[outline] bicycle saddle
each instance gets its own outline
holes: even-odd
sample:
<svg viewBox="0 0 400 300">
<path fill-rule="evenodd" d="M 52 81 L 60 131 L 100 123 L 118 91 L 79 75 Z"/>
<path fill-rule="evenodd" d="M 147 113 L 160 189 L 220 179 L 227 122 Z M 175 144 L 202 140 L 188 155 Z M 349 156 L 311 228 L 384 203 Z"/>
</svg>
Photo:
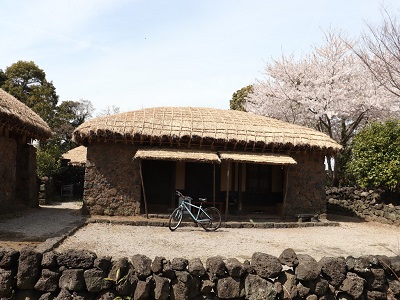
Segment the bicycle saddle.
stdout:
<svg viewBox="0 0 400 300">
<path fill-rule="evenodd" d="M 207 198 L 199 198 L 198 200 L 202 202 L 206 202 L 207 200 Z"/>
</svg>

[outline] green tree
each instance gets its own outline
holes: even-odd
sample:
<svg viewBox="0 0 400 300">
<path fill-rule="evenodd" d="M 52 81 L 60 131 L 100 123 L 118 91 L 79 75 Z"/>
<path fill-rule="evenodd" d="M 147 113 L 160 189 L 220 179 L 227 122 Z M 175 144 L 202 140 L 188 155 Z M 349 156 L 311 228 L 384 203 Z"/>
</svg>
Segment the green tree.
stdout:
<svg viewBox="0 0 400 300">
<path fill-rule="evenodd" d="M 54 143 L 48 143 L 41 146 L 41 148 L 37 149 L 37 175 L 40 177 L 45 177 L 43 176 L 51 177 L 60 172 L 61 168 L 61 157 L 62 153 L 61 149 L 58 144 Z"/>
<path fill-rule="evenodd" d="M 62 138 L 64 142 L 70 141 L 72 137 L 72 133 L 74 129 L 83 123 L 92 116 L 94 110 L 93 106 L 91 102 L 87 100 L 73 101 L 70 100 L 61 102 L 59 106 L 57 106 L 56 110 L 56 114 L 55 118 L 53 122 L 55 126 L 54 127 L 54 132 Z"/>
<path fill-rule="evenodd" d="M 64 101 L 57 105 L 59 98 L 52 82 L 47 80 L 45 72 L 41 69 L 32 61 L 19 61 L 6 68 L 5 73 L 0 69 L 0 87 L 28 106 L 47 122 L 53 132 L 53 137 L 47 141 L 41 143 L 37 153 L 37 172 L 39 176 L 52 176 L 56 174 L 60 171 L 60 165 L 62 154 L 77 146 L 71 140 L 73 130 L 78 126 L 90 118 L 94 110 L 93 106 L 90 101 L 86 100 L 74 101 Z"/>
<path fill-rule="evenodd" d="M 253 92 L 253 87 L 252 85 L 248 85 L 248 86 L 242 88 L 234 93 L 233 92 L 232 98 L 230 101 L 230 109 L 234 110 L 245 111 L 244 105 L 246 101 L 248 94 Z"/>
<path fill-rule="evenodd" d="M 5 73 L 4 72 L 6 78 L 2 86 L 4 90 L 11 94 L 19 100 L 24 103 L 34 111 L 53 128 L 56 108 L 59 96 L 56 94 L 56 90 L 52 82 L 47 81 L 45 72 L 41 69 L 32 61 L 19 61 L 6 68 Z"/>
<path fill-rule="evenodd" d="M 375 122 L 362 129 L 354 138 L 352 142 L 352 150 L 351 159 L 348 165 L 348 170 L 354 177 L 357 183 L 362 187 L 370 187 L 374 188 L 378 187 L 393 191 L 398 190 L 400 186 L 400 120 L 390 120 L 383 123 L 379 122 Z"/>
<path fill-rule="evenodd" d="M 0 70 L 0 87 L 2 87 L 7 78 L 3 70 L 1 68 Z"/>
</svg>

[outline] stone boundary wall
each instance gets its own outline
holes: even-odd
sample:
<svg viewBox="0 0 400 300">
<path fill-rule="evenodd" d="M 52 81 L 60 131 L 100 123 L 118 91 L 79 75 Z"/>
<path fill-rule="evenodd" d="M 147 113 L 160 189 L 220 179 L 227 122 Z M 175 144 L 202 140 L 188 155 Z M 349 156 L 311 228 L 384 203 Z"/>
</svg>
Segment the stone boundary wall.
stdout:
<svg viewBox="0 0 400 300">
<path fill-rule="evenodd" d="M 400 257 L 366 256 L 358 258 L 324 257 L 318 262 L 309 255 L 298 255 L 291 249 L 284 250 L 279 258 L 263 253 L 254 253 L 251 260 L 242 263 L 235 259 L 223 259 L 219 257 L 209 257 L 204 264 L 200 259 L 191 259 L 175 258 L 171 261 L 159 256 L 153 260 L 143 255 L 134 255 L 130 257 L 114 260 L 110 257 L 97 257 L 95 253 L 84 250 L 70 250 L 62 253 L 50 252 L 40 253 L 31 248 L 25 248 L 20 251 L 10 249 L 0 248 L 0 299 L 91 299 L 249 299 L 305 299 L 309 300 L 328 299 L 400 299 Z"/>
<path fill-rule="evenodd" d="M 330 213 L 342 215 L 349 215 L 356 216 L 367 221 L 373 221 L 383 223 L 385 224 L 400 225 L 400 205 L 395 205 L 391 203 L 386 204 L 381 198 L 382 191 L 376 190 L 362 190 L 350 187 L 345 187 L 343 188 L 329 188 L 326 192 L 327 204 L 328 212 Z"/>
</svg>

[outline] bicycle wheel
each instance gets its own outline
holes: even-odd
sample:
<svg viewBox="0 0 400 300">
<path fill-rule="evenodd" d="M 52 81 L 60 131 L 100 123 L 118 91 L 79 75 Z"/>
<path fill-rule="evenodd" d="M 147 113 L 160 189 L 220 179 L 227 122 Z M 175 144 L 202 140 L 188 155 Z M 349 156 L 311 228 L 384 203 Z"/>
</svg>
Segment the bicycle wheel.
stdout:
<svg viewBox="0 0 400 300">
<path fill-rule="evenodd" d="M 200 225 L 207 231 L 214 231 L 220 227 L 221 221 L 221 215 L 218 209 L 214 207 L 204 208 L 204 212 L 201 213 L 199 219 L 201 220 L 205 220 L 209 219 L 209 221 L 199 222 Z"/>
<path fill-rule="evenodd" d="M 179 207 L 175 209 L 170 216 L 169 223 L 169 229 L 172 231 L 176 230 L 179 226 L 181 223 L 183 214 L 182 209 L 183 208 Z"/>
</svg>

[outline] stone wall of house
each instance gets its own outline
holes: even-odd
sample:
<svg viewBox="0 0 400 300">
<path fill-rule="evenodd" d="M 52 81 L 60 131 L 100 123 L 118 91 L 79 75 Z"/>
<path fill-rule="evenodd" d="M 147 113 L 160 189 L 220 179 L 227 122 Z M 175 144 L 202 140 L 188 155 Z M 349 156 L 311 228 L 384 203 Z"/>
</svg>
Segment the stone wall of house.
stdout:
<svg viewBox="0 0 400 300">
<path fill-rule="evenodd" d="M 326 205 L 325 190 L 326 178 L 324 162 L 324 154 L 319 152 L 309 153 L 301 153 L 290 155 L 297 161 L 297 165 L 289 165 L 288 170 L 287 195 L 284 203 L 283 212 L 285 216 L 292 216 L 295 214 L 303 213 L 324 214 L 326 213 Z"/>
<path fill-rule="evenodd" d="M 38 182 L 36 170 L 36 149 L 34 146 L 27 144 L 18 144 L 17 147 L 16 179 L 16 202 L 22 205 L 30 207 L 38 207 L 39 203 L 38 198 Z"/>
<path fill-rule="evenodd" d="M 328 212 L 334 214 L 356 216 L 367 221 L 373 221 L 388 224 L 400 225 L 400 205 L 397 203 L 392 203 L 383 197 L 383 191 L 379 190 L 364 190 L 351 187 L 345 187 L 341 188 L 330 188 L 326 190 L 326 196 L 328 208 Z"/>
<path fill-rule="evenodd" d="M 36 171 L 36 148 L 26 143 L 19 143 L 19 136 L 14 138 L 0 137 L 0 213 L 5 213 L 10 212 L 28 207 L 36 207 L 39 205 L 38 198 L 38 185 Z"/>
<path fill-rule="evenodd" d="M 15 200 L 16 178 L 16 161 L 17 145 L 15 140 L 5 137 L 0 137 L 0 212 L 5 213 L 13 211 L 14 202 Z"/>
<path fill-rule="evenodd" d="M 136 215 L 140 213 L 141 190 L 139 167 L 139 163 L 133 160 L 135 150 L 133 145 L 108 143 L 92 143 L 87 150 L 87 161 L 85 173 L 84 194 L 83 198 L 84 208 L 88 213 L 98 215 Z"/>
<path fill-rule="evenodd" d="M 400 257 L 373 256 L 355 257 L 325 257 L 318 261 L 308 255 L 298 255 L 291 249 L 285 249 L 279 257 L 258 252 L 254 253 L 250 261 L 240 262 L 236 259 L 224 259 L 220 256 L 208 258 L 205 263 L 198 259 L 175 258 L 171 261 L 161 257 L 150 258 L 139 254 L 114 260 L 110 257 L 98 257 L 95 253 L 84 250 L 70 250 L 60 253 L 51 252 L 39 253 L 31 248 L 25 248 L 20 251 L 0 248 L 0 299 L 7 299 L 92 299 L 155 299 L 159 300 L 178 299 L 299 299 L 313 300 L 324 299 L 400 299 L 400 282 L 396 274 L 400 273 Z"/>
<path fill-rule="evenodd" d="M 39 182 L 37 174 L 37 170 L 36 149 L 34 146 L 30 145 L 26 145 L 27 147 L 27 154 L 28 158 L 27 171 L 28 176 L 27 185 L 29 187 L 28 200 L 28 205 L 31 207 L 38 207 L 39 205 Z"/>
</svg>

